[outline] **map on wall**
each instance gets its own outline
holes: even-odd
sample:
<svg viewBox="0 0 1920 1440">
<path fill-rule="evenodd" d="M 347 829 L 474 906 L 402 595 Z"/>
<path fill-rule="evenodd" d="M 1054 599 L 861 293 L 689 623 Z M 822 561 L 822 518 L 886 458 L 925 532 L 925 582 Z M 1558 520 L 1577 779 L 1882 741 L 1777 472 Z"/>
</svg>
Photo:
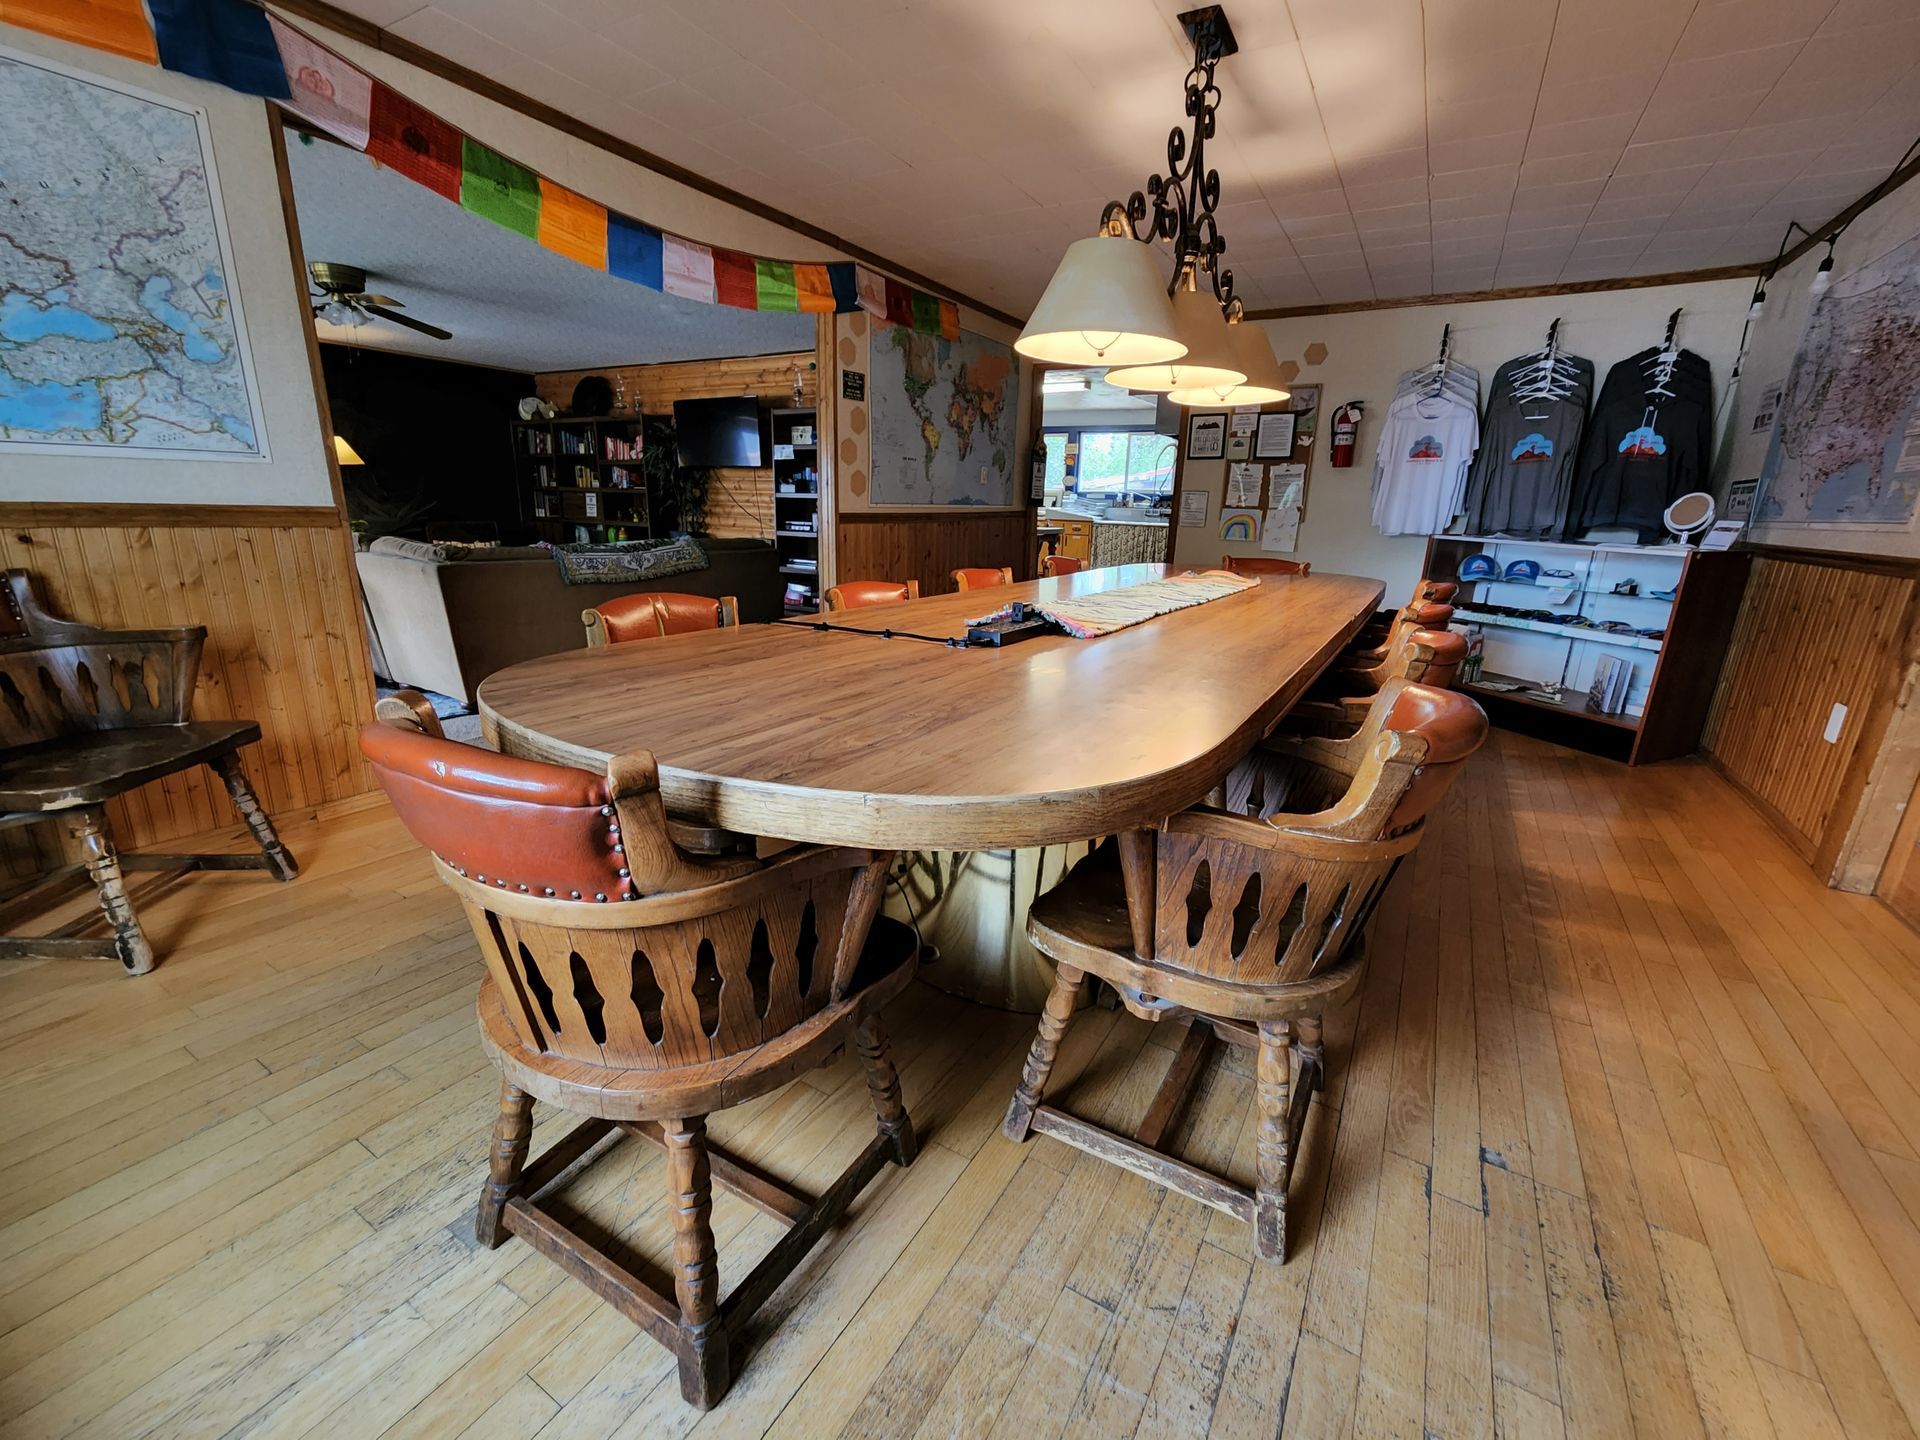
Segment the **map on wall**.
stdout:
<svg viewBox="0 0 1920 1440">
<path fill-rule="evenodd" d="M 154 458 L 265 459 L 264 444 L 203 112 L 9 53 L 0 54 L 0 312 L 0 445 L 47 451 L 93 449 Z"/>
<path fill-rule="evenodd" d="M 970 505 L 1008 507 L 1019 503 L 1014 482 L 1019 371 L 1010 347 L 964 332 L 954 341 L 899 325 L 877 324 L 871 340 L 869 392 L 871 411 L 872 504 L 881 505 Z"/>
<path fill-rule="evenodd" d="M 1920 240 L 1913 240 L 1837 282 L 1816 303 L 1782 396 L 1762 472 L 1762 500 L 1755 518 L 1764 523 L 1908 524 L 1920 503 Z"/>
</svg>

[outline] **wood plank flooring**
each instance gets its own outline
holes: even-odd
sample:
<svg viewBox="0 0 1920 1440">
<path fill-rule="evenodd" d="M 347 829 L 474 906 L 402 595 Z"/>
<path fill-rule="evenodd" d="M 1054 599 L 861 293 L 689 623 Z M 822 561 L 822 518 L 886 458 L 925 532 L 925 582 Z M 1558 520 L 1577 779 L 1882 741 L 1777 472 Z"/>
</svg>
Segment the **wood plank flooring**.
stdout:
<svg viewBox="0 0 1920 1440">
<path fill-rule="evenodd" d="M 1462 782 L 1379 916 L 1363 999 L 1327 1027 L 1333 1078 L 1310 1125 L 1291 1203 L 1289 1264 L 1255 1265 L 1243 1226 L 1042 1136 L 1017 1148 L 996 1132 L 1033 1023 L 913 987 L 889 1016 L 923 1154 L 908 1172 L 889 1170 L 769 1306 L 732 1395 L 708 1416 L 683 1407 L 666 1355 L 615 1313 L 517 1242 L 485 1252 L 468 1237 L 496 1095 L 470 1013 L 480 965 L 455 903 L 384 807 L 289 830 L 307 872 L 286 888 L 247 877 L 195 876 L 144 904 L 162 967 L 142 981 L 82 962 L 5 965 L 0 992 L 0 1440 L 32 1436 L 1017 1436 L 1794 1436 L 1913 1437 L 1920 1410 L 1920 938 L 1874 901 L 1823 890 L 1775 834 L 1710 770 L 1687 762 L 1638 772 L 1499 733 Z M 845 1063 L 714 1121 L 720 1142 L 805 1187 L 819 1187 L 867 1140 L 865 1084 Z M 1076 1019 L 1062 1049 L 1060 1097 L 1075 1112 L 1131 1128 L 1172 1060 L 1180 1032 L 1096 1009 Z M 662 1160 L 631 1141 L 573 1185 L 576 1212 L 658 1266 L 670 1251 Z M 1241 1052 L 1218 1046 L 1175 1139 L 1188 1157 L 1251 1176 L 1253 1079 Z M 775 1223 L 725 1195 L 715 1205 L 724 1280 L 773 1243 Z M 558 1132 L 542 1106 L 536 1148 Z"/>
</svg>

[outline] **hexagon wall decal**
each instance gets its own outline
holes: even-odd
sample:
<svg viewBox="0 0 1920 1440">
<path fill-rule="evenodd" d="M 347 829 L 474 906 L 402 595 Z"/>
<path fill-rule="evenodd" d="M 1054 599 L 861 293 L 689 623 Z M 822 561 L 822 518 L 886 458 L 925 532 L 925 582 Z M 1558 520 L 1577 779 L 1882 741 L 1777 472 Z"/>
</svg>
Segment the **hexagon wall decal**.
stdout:
<svg viewBox="0 0 1920 1440">
<path fill-rule="evenodd" d="M 1280 375 L 1284 382 L 1290 383 L 1297 378 L 1301 367 L 1297 362 L 1289 360 L 1280 363 L 1278 367 Z"/>
<path fill-rule="evenodd" d="M 1314 342 L 1305 349 L 1303 358 L 1308 366 L 1317 366 L 1325 362 L 1328 355 L 1328 348 L 1324 343 Z"/>
</svg>

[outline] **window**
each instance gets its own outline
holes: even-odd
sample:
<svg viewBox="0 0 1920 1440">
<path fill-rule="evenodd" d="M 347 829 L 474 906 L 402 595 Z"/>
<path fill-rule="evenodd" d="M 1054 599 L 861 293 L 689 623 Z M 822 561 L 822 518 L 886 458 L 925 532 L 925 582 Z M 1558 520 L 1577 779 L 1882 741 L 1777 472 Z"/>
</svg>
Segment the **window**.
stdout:
<svg viewBox="0 0 1920 1440">
<path fill-rule="evenodd" d="M 1146 430 L 1060 430 L 1047 431 L 1048 451 L 1047 483 L 1049 490 L 1070 482 L 1079 493 L 1117 496 L 1127 494 L 1163 495 L 1171 491 L 1176 449 L 1175 438 Z M 1077 447 L 1074 465 L 1070 468 L 1065 465 L 1065 453 L 1069 443 Z"/>
</svg>

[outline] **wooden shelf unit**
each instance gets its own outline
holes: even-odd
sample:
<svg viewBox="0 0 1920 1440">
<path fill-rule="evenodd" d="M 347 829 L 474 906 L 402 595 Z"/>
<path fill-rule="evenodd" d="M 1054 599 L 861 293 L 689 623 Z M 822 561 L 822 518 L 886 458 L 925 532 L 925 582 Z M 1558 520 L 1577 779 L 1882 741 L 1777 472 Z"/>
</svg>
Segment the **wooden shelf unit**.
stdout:
<svg viewBox="0 0 1920 1440">
<path fill-rule="evenodd" d="M 814 408 L 775 408 L 769 415 L 769 460 L 772 467 L 774 542 L 779 554 L 779 569 L 789 585 L 783 607 L 787 614 L 817 613 L 824 593 L 820 583 L 821 538 L 820 473 L 818 462 L 818 419 Z M 808 438 L 796 440 L 796 432 Z"/>
<path fill-rule="evenodd" d="M 511 422 L 510 431 L 522 520 L 538 539 L 556 542 L 650 539 L 653 507 L 641 461 L 643 419 L 642 415 Z"/>
<path fill-rule="evenodd" d="M 1483 552 L 1494 560 L 1502 578 L 1461 581 L 1452 628 L 1479 627 L 1483 648 L 1478 679 L 1562 685 L 1561 699 L 1538 693 L 1490 690 L 1470 677 L 1461 682 L 1499 724 L 1636 765 L 1689 755 L 1697 748 L 1744 590 L 1749 561 L 1742 551 L 1703 552 L 1690 547 L 1563 543 L 1499 537 L 1437 536 L 1428 541 L 1423 578 L 1455 581 L 1466 558 Z M 1626 661 L 1636 670 L 1623 714 L 1601 714 L 1587 707 L 1597 662 L 1607 654 Z M 1658 638 L 1569 623 L 1498 614 L 1491 606 L 1665 630 Z M 1529 581 L 1504 579 L 1508 566 L 1519 559 L 1572 574 Z M 1639 594 L 1615 594 L 1614 584 L 1635 580 Z M 1651 590 L 1673 591 L 1671 599 L 1652 596 Z"/>
</svg>

